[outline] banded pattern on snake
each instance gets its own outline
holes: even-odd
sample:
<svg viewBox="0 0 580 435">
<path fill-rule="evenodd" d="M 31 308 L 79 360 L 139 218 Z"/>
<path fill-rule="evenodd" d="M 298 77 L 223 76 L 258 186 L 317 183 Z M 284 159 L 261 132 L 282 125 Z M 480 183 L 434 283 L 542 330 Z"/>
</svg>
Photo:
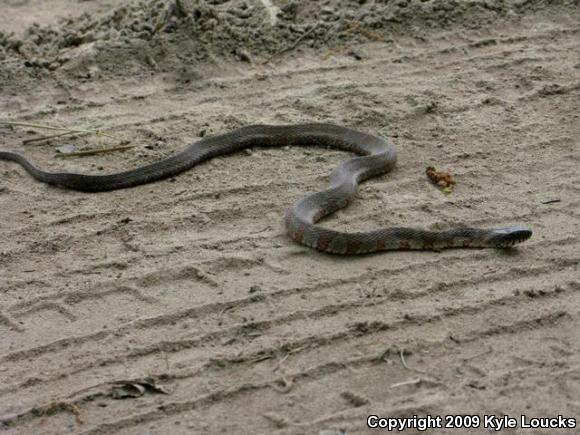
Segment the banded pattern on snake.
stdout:
<svg viewBox="0 0 580 435">
<path fill-rule="evenodd" d="M 282 126 L 252 125 L 221 135 L 205 138 L 193 143 L 172 156 L 157 162 L 127 171 L 105 175 L 92 175 L 69 173 L 52 173 L 39 169 L 18 152 L 0 151 L 0 160 L 7 160 L 19 163 L 37 180 L 50 184 L 80 191 L 95 192 L 117 190 L 152 182 L 175 175 L 215 156 L 228 154 L 250 147 L 278 147 L 291 145 L 308 146 L 312 145 L 329 146 L 361 155 L 339 164 L 331 173 L 329 186 L 325 189 L 305 196 L 294 204 L 287 212 L 285 222 L 288 235 L 296 242 L 324 252 L 338 254 L 363 254 L 377 251 L 406 249 L 425 250 L 437 250 L 447 248 L 506 248 L 529 239 L 533 233 L 528 228 L 521 226 L 511 226 L 490 229 L 458 228 L 445 231 L 429 231 L 420 229 L 392 227 L 366 232 L 342 232 L 324 228 L 315 224 L 320 220 L 353 202 L 359 182 L 391 171 L 396 162 L 396 152 L 394 147 L 387 139 L 331 124 L 299 124 Z"/>
</svg>

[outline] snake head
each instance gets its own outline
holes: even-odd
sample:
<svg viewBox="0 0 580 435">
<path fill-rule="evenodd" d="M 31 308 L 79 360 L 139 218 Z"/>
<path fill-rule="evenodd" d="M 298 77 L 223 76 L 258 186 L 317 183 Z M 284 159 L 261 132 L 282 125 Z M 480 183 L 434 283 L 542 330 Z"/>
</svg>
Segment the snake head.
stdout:
<svg viewBox="0 0 580 435">
<path fill-rule="evenodd" d="M 532 236 L 532 232 L 529 228 L 522 226 L 509 226 L 507 227 L 491 229 L 492 233 L 488 240 L 489 245 L 498 248 L 508 248 L 513 246 L 516 244 L 521 243 L 527 240 Z"/>
</svg>

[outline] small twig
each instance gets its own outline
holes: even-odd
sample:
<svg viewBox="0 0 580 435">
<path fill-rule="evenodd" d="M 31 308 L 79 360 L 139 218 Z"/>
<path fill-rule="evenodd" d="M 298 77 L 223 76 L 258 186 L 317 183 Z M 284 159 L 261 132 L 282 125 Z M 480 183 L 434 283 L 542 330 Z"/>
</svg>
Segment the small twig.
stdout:
<svg viewBox="0 0 580 435">
<path fill-rule="evenodd" d="M 123 145 L 125 146 L 120 146 L 107 148 L 103 148 L 76 152 L 66 153 L 57 154 L 56 156 L 61 158 L 77 156 L 81 156 L 101 154 L 106 153 L 133 148 L 135 145 Z"/>
<path fill-rule="evenodd" d="M 37 137 L 35 138 L 23 140 L 22 142 L 24 145 L 36 142 L 44 141 L 64 136 L 68 135 L 75 134 L 75 132 L 71 132 L 69 131 L 67 132 L 61 133 L 53 135 Z"/>
<path fill-rule="evenodd" d="M 542 201 L 542 204 L 549 204 L 561 202 L 561 199 L 549 199 L 551 200 Z"/>
<path fill-rule="evenodd" d="M 96 133 L 97 135 L 103 133 L 96 126 L 94 130 L 88 130 L 84 132 L 68 131 L 63 132 L 65 133 L 60 133 L 53 135 L 44 136 L 23 140 L 22 144 L 26 145 L 35 142 L 44 141 L 64 136 L 69 135 L 75 134 L 78 136 L 84 136 L 84 135 Z"/>
<path fill-rule="evenodd" d="M 84 424 L 85 422 L 81 409 L 74 403 L 62 401 L 55 401 L 57 402 L 52 402 L 47 405 L 43 406 L 39 408 L 35 408 L 36 412 L 46 416 L 53 415 L 59 412 L 64 411 L 68 411 L 72 413 L 76 418 L 77 422 L 80 424 Z"/>
<path fill-rule="evenodd" d="M 400 357 L 402 365 L 407 369 L 411 371 L 413 371 L 421 373 L 428 374 L 427 372 L 419 369 L 409 367 L 406 363 L 404 357 L 404 349 L 401 348 L 399 352 Z"/>
<path fill-rule="evenodd" d="M 480 357 L 492 352 L 493 348 L 491 346 L 486 350 L 484 351 L 469 357 L 463 358 L 463 361 L 467 361 Z"/>
<path fill-rule="evenodd" d="M 169 359 L 167 353 L 163 351 L 162 350 L 162 355 L 165 361 L 166 366 L 166 370 L 169 371 L 170 369 Z"/>
<path fill-rule="evenodd" d="M 319 24 L 320 23 L 316 23 L 314 26 L 300 36 L 290 45 L 284 48 L 273 54 L 262 63 L 266 64 L 276 57 L 282 54 L 292 50 L 297 47 L 300 42 L 309 35 L 316 29 L 318 28 Z"/>
<path fill-rule="evenodd" d="M 267 360 L 274 358 L 273 357 L 273 355 L 263 355 L 247 361 L 252 364 L 253 364 Z"/>
<path fill-rule="evenodd" d="M 78 423 L 83 424 L 85 423 L 85 418 L 84 420 L 83 414 L 81 410 L 76 404 L 72 403 L 70 403 L 68 407 L 70 410 L 75 416 Z"/>
<path fill-rule="evenodd" d="M 377 32 L 370 30 L 366 28 L 358 22 L 352 22 L 346 32 L 356 32 L 361 34 L 369 39 L 382 42 L 388 42 L 385 36 Z"/>
<path fill-rule="evenodd" d="M 290 357 L 290 353 L 286 353 L 278 362 L 278 367 L 280 368 L 283 363 Z"/>
<path fill-rule="evenodd" d="M 288 355 L 300 352 L 309 347 L 308 345 L 304 345 L 293 349 L 288 352 Z"/>
<path fill-rule="evenodd" d="M 52 130 L 56 130 L 65 131 L 73 133 L 92 133 L 101 136 L 103 136 L 115 139 L 120 139 L 112 135 L 107 134 L 100 130 L 80 129 L 75 129 L 35 124 L 30 123 L 14 122 L 0 121 L 0 124 L 25 127 L 45 129 Z"/>
<path fill-rule="evenodd" d="M 419 383 L 422 381 L 421 378 L 416 378 L 418 379 L 415 379 L 398 383 L 393 384 L 388 388 L 395 388 L 408 385 L 414 385 Z"/>
<path fill-rule="evenodd" d="M 226 312 L 234 308 L 235 307 L 231 305 L 223 308 L 218 315 L 218 319 L 219 318 L 221 319 Z"/>
<path fill-rule="evenodd" d="M 358 33 L 364 36 L 368 39 L 381 42 L 393 42 L 385 36 L 377 32 L 370 30 L 366 28 L 358 22 L 353 21 L 348 26 L 345 31 L 348 33 Z M 342 50 L 348 49 L 351 45 L 350 43 L 343 43 L 329 48 L 325 55 L 321 56 L 323 60 L 326 60 L 335 54 Z"/>
<path fill-rule="evenodd" d="M 404 350 L 400 348 L 399 353 L 402 365 L 407 369 L 409 370 L 413 370 L 406 364 L 404 357 Z"/>
</svg>

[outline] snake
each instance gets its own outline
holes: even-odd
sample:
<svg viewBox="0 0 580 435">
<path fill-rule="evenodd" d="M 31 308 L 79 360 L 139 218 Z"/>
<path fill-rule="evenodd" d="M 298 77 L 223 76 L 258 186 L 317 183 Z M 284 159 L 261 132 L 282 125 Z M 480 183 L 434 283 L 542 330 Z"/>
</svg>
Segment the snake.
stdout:
<svg viewBox="0 0 580 435">
<path fill-rule="evenodd" d="M 13 151 L 0 151 L 0 160 L 16 161 L 35 179 L 48 184 L 84 192 L 102 192 L 128 188 L 153 182 L 179 174 L 206 160 L 252 147 L 316 146 L 329 147 L 353 153 L 358 155 L 341 163 L 331 172 L 328 186 L 323 190 L 305 195 L 291 206 L 285 216 L 285 227 L 290 238 L 296 242 L 325 253 L 353 255 L 392 250 L 432 250 L 437 251 L 448 248 L 510 248 L 532 237 L 532 231 L 525 226 L 513 225 L 496 228 L 472 228 L 460 226 L 452 229 L 436 231 L 405 227 L 389 227 L 365 232 L 347 232 L 330 229 L 317 224 L 325 217 L 350 204 L 355 198 L 360 182 L 390 172 L 395 166 L 397 159 L 396 149 L 389 139 L 337 125 L 324 123 L 307 123 L 290 125 L 248 125 L 220 135 L 204 137 L 166 158 L 131 170 L 101 175 L 47 172 L 37 167 L 21 154 Z"/>
</svg>

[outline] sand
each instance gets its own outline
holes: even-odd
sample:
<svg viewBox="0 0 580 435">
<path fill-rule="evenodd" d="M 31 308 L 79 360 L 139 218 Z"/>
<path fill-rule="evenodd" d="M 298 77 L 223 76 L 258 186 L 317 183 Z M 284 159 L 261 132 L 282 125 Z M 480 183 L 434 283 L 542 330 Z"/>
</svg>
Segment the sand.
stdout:
<svg viewBox="0 0 580 435">
<path fill-rule="evenodd" d="M 580 285 L 578 281 L 580 213 L 580 14 L 577 1 L 276 1 L 27 1 L 5 1 L 0 22 L 0 121 L 102 129 L 115 137 L 80 135 L 24 144 L 47 131 L 31 127 L 0 125 L 0 148 L 19 150 L 46 169 L 101 174 L 135 167 L 165 157 L 198 138 L 257 123 L 331 122 L 392 138 L 400 157 L 395 171 L 364 183 L 353 205 L 324 221 L 328 227 L 354 231 L 394 225 L 441 229 L 462 225 L 489 227 L 523 223 L 534 231 L 533 238 L 514 251 L 452 250 L 441 252 L 395 252 L 356 257 L 332 257 L 295 244 L 284 234 L 283 215 L 295 200 L 324 186 L 334 165 L 350 157 L 344 152 L 320 148 L 256 149 L 206 162 L 172 179 L 127 190 L 95 194 L 68 191 L 36 182 L 16 163 L 0 162 L 0 431 L 12 434 L 355 434 L 387 432 L 366 428 L 367 415 L 390 417 L 478 415 L 483 419 L 474 429 L 433 429 L 424 433 L 492 433 L 482 425 L 484 415 L 517 417 L 519 427 L 504 432 L 532 434 L 577 433 L 578 429 L 521 429 L 520 416 L 580 418 Z M 427 165 L 454 173 L 458 186 L 446 196 L 424 176 Z M 60 159 L 59 152 L 129 145 L 124 151 Z"/>
</svg>

